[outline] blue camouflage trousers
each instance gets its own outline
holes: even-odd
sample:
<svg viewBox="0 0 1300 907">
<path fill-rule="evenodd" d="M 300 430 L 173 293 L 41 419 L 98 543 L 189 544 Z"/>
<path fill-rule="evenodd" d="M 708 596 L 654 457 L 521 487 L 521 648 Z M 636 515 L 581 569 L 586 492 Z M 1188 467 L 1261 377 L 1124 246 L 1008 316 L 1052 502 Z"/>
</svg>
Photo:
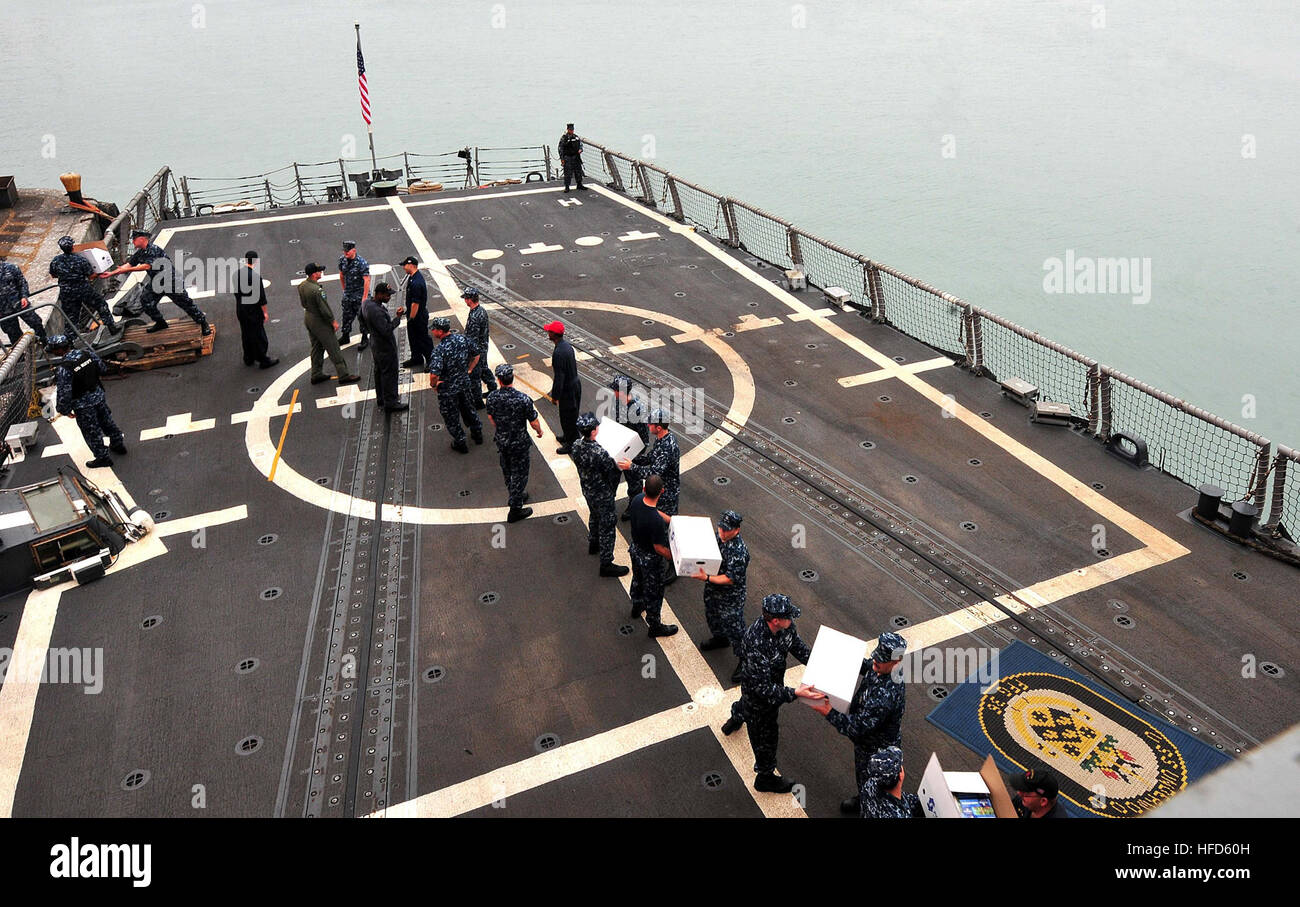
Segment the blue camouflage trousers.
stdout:
<svg viewBox="0 0 1300 907">
<path fill-rule="evenodd" d="M 31 307 L 24 309 L 19 309 L 19 302 L 16 300 L 12 302 L 0 303 L 0 315 L 6 316 L 19 313 L 17 317 L 6 317 L 0 324 L 12 343 L 17 343 L 23 333 L 19 320 L 27 323 L 40 340 L 44 341 L 47 335 L 41 319 Z"/>
<path fill-rule="evenodd" d="M 744 596 L 713 594 L 705 596 L 705 614 L 707 623 L 712 635 L 724 637 L 729 641 L 734 652 L 739 659 L 741 652 L 741 644 L 745 627 L 743 614 L 744 604 Z"/>
<path fill-rule="evenodd" d="M 483 404 L 484 388 L 489 393 L 497 389 L 497 384 L 491 370 L 487 364 L 487 358 L 486 353 L 481 356 L 478 364 L 470 375 L 471 393 L 476 408 L 481 408 Z"/>
<path fill-rule="evenodd" d="M 509 507 L 515 509 L 522 508 L 530 470 L 531 444 L 503 446 L 498 445 L 500 463 L 508 494 Z"/>
<path fill-rule="evenodd" d="M 733 707 L 733 715 L 737 714 L 744 720 L 751 747 L 755 755 L 754 771 L 759 774 L 770 774 L 776 770 L 776 755 L 779 735 L 778 716 L 780 706 L 760 705 L 749 700 L 742 692 L 742 696 Z"/>
<path fill-rule="evenodd" d="M 123 433 L 114 421 L 101 389 L 85 395 L 73 405 L 76 421 L 81 432 L 96 459 L 108 455 L 108 450 L 104 442 L 104 435 L 108 436 L 112 445 L 119 446 L 125 443 Z"/>
<path fill-rule="evenodd" d="M 353 321 L 357 320 L 363 339 L 369 335 L 365 320 L 358 318 L 363 299 L 360 295 L 344 295 L 341 301 L 340 334 L 349 335 Z"/>
<path fill-rule="evenodd" d="M 108 305 L 102 296 L 91 287 L 80 291 L 60 289 L 58 296 L 58 304 L 65 317 L 69 333 L 76 337 L 78 330 L 84 330 L 88 312 L 93 312 L 98 315 L 101 321 L 106 324 L 113 324 L 114 320 Z"/>
<path fill-rule="evenodd" d="M 633 544 L 631 548 L 632 572 L 631 597 L 634 605 L 645 611 L 647 621 L 652 627 L 661 623 L 661 613 L 664 587 L 661 563 L 664 559 L 653 550 L 646 551 Z"/>
<path fill-rule="evenodd" d="M 465 443 L 466 435 L 461 423 L 462 419 L 470 429 L 473 436 L 477 439 L 482 437 L 482 425 L 470 399 L 470 392 L 467 387 L 460 391 L 438 391 L 438 406 L 446 427 L 455 444 Z"/>
<path fill-rule="evenodd" d="M 599 556 L 601 565 L 612 564 L 614 557 L 615 531 L 618 520 L 613 497 L 586 500 L 590 511 L 588 539 L 589 543 L 597 543 L 599 547 Z"/>
<path fill-rule="evenodd" d="M 198 324 L 203 325 L 207 323 L 205 315 L 184 290 L 158 293 L 146 283 L 139 297 L 142 311 L 156 322 L 163 320 L 160 314 L 158 305 L 162 297 L 166 296 L 192 319 Z"/>
</svg>

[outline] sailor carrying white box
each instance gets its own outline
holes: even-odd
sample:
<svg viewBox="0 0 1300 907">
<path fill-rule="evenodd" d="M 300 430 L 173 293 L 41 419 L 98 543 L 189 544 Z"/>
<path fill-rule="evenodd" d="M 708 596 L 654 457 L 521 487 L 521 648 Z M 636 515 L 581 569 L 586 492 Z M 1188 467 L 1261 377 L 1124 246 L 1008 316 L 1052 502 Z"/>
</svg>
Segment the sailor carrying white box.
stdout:
<svg viewBox="0 0 1300 907">
<path fill-rule="evenodd" d="M 888 631 L 880 636 L 870 659 L 862 661 L 860 669 L 863 678 L 851 700 L 846 713 L 833 708 L 829 699 L 808 703 L 819 712 L 842 734 L 854 742 L 855 768 L 859 795 L 841 802 L 841 812 L 862 815 L 862 797 L 864 791 L 875 791 L 869 786 L 870 772 L 869 761 L 876 752 L 890 746 L 901 746 L 901 723 L 905 702 L 905 689 L 901 679 L 892 678 L 891 673 L 906 654 L 907 642 L 900 634 Z"/>
</svg>

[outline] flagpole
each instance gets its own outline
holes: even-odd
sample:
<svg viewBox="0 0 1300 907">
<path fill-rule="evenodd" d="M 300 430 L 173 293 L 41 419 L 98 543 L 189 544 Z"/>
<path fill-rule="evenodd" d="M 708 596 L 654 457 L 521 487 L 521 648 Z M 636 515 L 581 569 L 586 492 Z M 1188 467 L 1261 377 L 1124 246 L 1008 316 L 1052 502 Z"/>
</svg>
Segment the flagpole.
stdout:
<svg viewBox="0 0 1300 907">
<path fill-rule="evenodd" d="M 363 106 L 363 112 L 367 125 L 369 145 L 372 159 L 372 177 L 378 170 L 374 144 L 373 129 L 368 111 Z M 358 72 L 359 86 L 363 75 L 360 38 L 360 26 L 358 20 L 354 20 L 354 27 L 356 31 L 357 41 Z M 368 105 L 368 89 L 363 95 L 363 104 Z"/>
</svg>

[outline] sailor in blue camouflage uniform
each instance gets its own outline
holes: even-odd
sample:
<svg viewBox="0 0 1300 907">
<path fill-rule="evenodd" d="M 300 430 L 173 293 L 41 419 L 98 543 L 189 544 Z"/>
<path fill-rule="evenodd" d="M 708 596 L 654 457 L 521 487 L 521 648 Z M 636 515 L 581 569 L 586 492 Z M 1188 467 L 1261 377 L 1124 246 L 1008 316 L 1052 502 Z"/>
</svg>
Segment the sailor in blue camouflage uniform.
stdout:
<svg viewBox="0 0 1300 907">
<path fill-rule="evenodd" d="M 452 449 L 463 454 L 468 453 L 465 432 L 461 425 L 461 419 L 467 425 L 476 444 L 483 444 L 482 425 L 470 399 L 470 374 L 479 359 L 470 342 L 463 334 L 452 333 L 450 321 L 447 317 L 431 318 L 431 331 L 438 344 L 430 355 L 429 375 L 438 393 L 438 405 L 446 427 L 452 438 Z"/>
<path fill-rule="evenodd" d="M 890 746 L 873 753 L 868 761 L 868 784 L 862 795 L 861 817 L 878 819 L 893 818 L 924 818 L 924 812 L 917 795 L 913 793 L 903 793 L 902 786 L 905 778 L 902 750 L 896 746 Z"/>
<path fill-rule="evenodd" d="M 66 235 L 57 240 L 61 253 L 52 259 L 49 266 L 49 275 L 57 279 L 59 288 L 58 303 L 64 315 L 70 331 L 75 336 L 76 328 L 83 328 L 86 309 L 96 313 L 112 334 L 118 331 L 117 325 L 105 300 L 95 289 L 91 281 L 95 273 L 94 268 L 88 260 L 73 252 L 75 242 L 72 237 Z"/>
<path fill-rule="evenodd" d="M 664 410 L 656 409 L 651 412 L 648 419 L 648 431 L 656 440 L 644 466 L 625 459 L 618 462 L 619 469 L 636 473 L 643 480 L 650 474 L 660 475 L 665 487 L 659 499 L 658 509 L 672 517 L 678 513 L 680 489 L 680 450 L 675 435 L 668 429 L 669 419 Z M 670 585 L 678 579 L 670 559 L 666 559 L 662 567 L 665 586 Z"/>
<path fill-rule="evenodd" d="M 860 671 L 862 678 L 845 714 L 833 709 L 828 701 L 813 706 L 841 733 L 854 742 L 855 771 L 859 795 L 842 801 L 841 811 L 848 814 L 861 814 L 863 793 L 867 788 L 870 758 L 879 750 L 892 746 L 901 746 L 901 724 L 905 703 L 905 686 L 901 679 L 894 679 L 892 672 L 906 654 L 907 642 L 901 635 L 887 631 L 879 637 L 877 646 L 869 659 L 864 659 Z"/>
<path fill-rule="evenodd" d="M 358 349 L 363 351 L 369 346 L 369 334 L 365 322 L 358 317 L 363 302 L 369 294 L 370 278 L 368 262 L 357 253 L 355 241 L 344 241 L 343 246 L 344 253 L 338 260 L 338 267 L 342 286 L 341 321 L 339 341 L 341 347 L 350 341 L 350 330 L 354 319 L 358 320 L 361 332 L 361 340 Z"/>
<path fill-rule="evenodd" d="M 788 793 L 796 782 L 776 774 L 776 755 L 779 735 L 778 712 L 781 705 L 803 698 L 816 700 L 825 698 L 823 694 L 802 686 L 797 690 L 783 684 L 789 653 L 806 666 L 811 649 L 800 637 L 794 624 L 801 612 L 785 594 L 766 595 L 762 604 L 763 613 L 745 632 L 742 642 L 742 664 L 741 697 L 733 704 L 731 717 L 722 726 L 723 733 L 729 735 L 745 725 L 755 757 L 755 790 L 762 792 Z"/>
<path fill-rule="evenodd" d="M 594 438 L 600 422 L 594 413 L 588 412 L 579 416 L 576 422 L 579 438 L 573 445 L 572 456 L 589 510 L 589 554 L 599 554 L 599 575 L 603 577 L 619 577 L 629 573 L 629 567 L 613 564 L 617 514 L 614 501 L 615 490 L 619 482 L 620 472 L 614 460 Z"/>
<path fill-rule="evenodd" d="M 705 581 L 704 598 L 706 620 L 712 635 L 698 644 L 701 651 L 709 651 L 730 645 L 739 660 L 731 676 L 731 682 L 739 682 L 741 670 L 741 645 L 744 632 L 744 609 L 746 594 L 746 576 L 750 555 L 744 540 L 740 537 L 741 515 L 732 509 L 722 513 L 717 525 L 716 535 L 722 560 L 718 573 L 710 574 L 700 568 L 693 577 Z"/>
<path fill-rule="evenodd" d="M 633 391 L 633 381 L 626 375 L 617 375 L 608 386 L 612 393 L 613 412 L 610 417 L 624 427 L 637 433 L 644 446 L 641 453 L 632 461 L 634 465 L 643 465 L 648 462 L 648 455 L 650 447 L 650 437 L 647 419 L 649 410 L 643 399 Z M 629 512 L 631 501 L 642 491 L 643 481 L 639 474 L 631 470 L 623 471 L 627 487 L 628 501 L 621 518 L 624 522 L 630 519 Z"/>
<path fill-rule="evenodd" d="M 469 309 L 464 334 L 471 340 L 480 356 L 478 365 L 471 375 L 471 396 L 477 410 L 485 407 L 483 387 L 490 393 L 497 388 L 488 365 L 489 337 L 490 328 L 488 314 L 480 304 L 480 294 L 477 288 L 468 287 L 463 290 L 462 298 Z"/>
<path fill-rule="evenodd" d="M 47 339 L 45 328 L 36 312 L 30 306 L 28 284 L 20 268 L 12 263 L 0 259 L 0 316 L 12 316 L 16 313 L 17 317 L 3 317 L 0 324 L 12 343 L 17 343 L 23 332 L 21 326 L 17 323 L 20 319 L 28 324 L 41 342 L 45 343 Z"/>
<path fill-rule="evenodd" d="M 106 368 L 102 360 L 92 350 L 70 349 L 71 341 L 67 335 L 55 335 L 48 338 L 47 349 L 53 354 L 63 356 L 55 370 L 57 393 L 56 409 L 62 415 L 74 413 L 79 428 L 95 458 L 86 463 L 87 468 L 99 468 L 114 465 L 108 450 L 121 454 L 127 453 L 123 433 L 113 420 L 100 379 Z M 105 448 L 104 435 L 109 437 L 111 447 Z"/>
<path fill-rule="evenodd" d="M 209 335 L 212 331 L 204 313 L 187 294 L 181 276 L 177 274 L 174 264 L 162 249 L 151 241 L 151 233 L 143 230 L 133 230 L 132 243 L 135 249 L 127 264 L 100 275 L 105 278 L 132 272 L 147 272 L 142 283 L 139 298 L 141 310 L 155 322 L 146 332 L 152 333 L 166 330 L 168 325 L 159 312 L 158 304 L 163 296 L 167 297 L 201 327 L 203 336 Z"/>
<path fill-rule="evenodd" d="M 494 369 L 500 386 L 487 395 L 486 412 L 495 429 L 494 441 L 498 449 L 500 462 L 509 498 L 508 522 L 516 522 L 531 516 L 532 508 L 523 506 L 527 499 L 526 489 L 528 480 L 532 447 L 525 429 L 530 426 L 537 437 L 542 438 L 539 416 L 532 401 L 527 395 L 513 387 L 514 374 L 511 364 L 501 363 Z"/>
</svg>

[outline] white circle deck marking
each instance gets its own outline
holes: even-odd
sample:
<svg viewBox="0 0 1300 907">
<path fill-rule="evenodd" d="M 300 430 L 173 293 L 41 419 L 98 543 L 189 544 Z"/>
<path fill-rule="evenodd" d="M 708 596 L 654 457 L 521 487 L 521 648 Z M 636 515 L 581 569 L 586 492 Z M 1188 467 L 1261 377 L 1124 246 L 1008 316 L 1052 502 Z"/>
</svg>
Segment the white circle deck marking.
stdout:
<svg viewBox="0 0 1300 907">
<path fill-rule="evenodd" d="M 604 241 L 603 238 L 596 236 L 584 236 L 578 238 L 574 241 L 576 245 L 588 247 L 601 245 Z"/>
<path fill-rule="evenodd" d="M 503 256 L 504 252 L 498 249 L 482 249 L 472 253 L 474 258 L 480 260 L 491 260 L 499 258 Z"/>
<path fill-rule="evenodd" d="M 719 336 L 681 319 L 649 310 L 609 303 L 565 300 L 545 300 L 530 303 L 539 307 L 599 310 L 641 319 L 650 319 L 686 334 L 694 335 L 724 361 L 732 378 L 732 401 L 724 421 L 734 428 L 743 427 L 752 411 L 755 399 L 755 390 L 751 371 L 743 358 Z M 323 487 L 296 471 L 282 453 L 273 484 L 305 502 L 343 515 L 372 520 L 376 518 L 376 502 Z M 384 503 L 378 514 L 383 521 L 429 525 L 495 524 L 505 521 L 509 507 L 459 508 L 418 507 Z M 245 444 L 253 464 L 261 474 L 268 477 L 275 447 L 270 435 L 270 416 L 256 416 L 246 422 Z M 277 378 L 254 403 L 253 410 L 273 408 L 310 367 L 309 356 L 294 364 Z M 684 473 L 704 462 L 727 445 L 733 436 L 717 428 L 681 457 L 680 472 Z M 562 497 L 530 504 L 536 517 L 554 516 L 575 509 L 570 499 Z M 566 458 L 560 465 L 572 466 Z"/>
</svg>

